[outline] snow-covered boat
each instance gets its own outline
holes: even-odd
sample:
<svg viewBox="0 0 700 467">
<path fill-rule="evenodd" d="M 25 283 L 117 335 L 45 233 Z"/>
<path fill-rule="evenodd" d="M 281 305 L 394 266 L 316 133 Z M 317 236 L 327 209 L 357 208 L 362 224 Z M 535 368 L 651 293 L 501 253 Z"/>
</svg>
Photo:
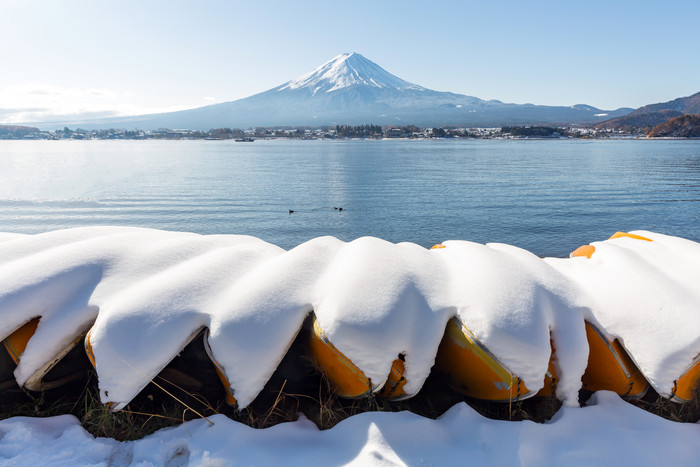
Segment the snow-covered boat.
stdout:
<svg viewBox="0 0 700 467">
<path fill-rule="evenodd" d="M 447 242 L 435 250 L 365 238 L 348 243 L 329 238 L 316 239 L 288 252 L 251 237 L 203 236 L 137 229 L 94 228 L 26 236 L 0 244 L 0 390 L 9 388 L 13 379 L 30 391 L 51 390 L 69 381 L 91 363 L 99 376 L 101 399 L 116 411 L 124 407 L 190 343 L 199 342 L 217 371 L 229 404 L 245 406 L 253 400 L 300 333 L 307 337 L 307 353 L 341 397 L 356 398 L 372 394 L 394 401 L 416 395 L 434 365 L 453 389 L 471 398 L 508 402 L 539 396 L 573 397 L 581 387 L 588 391 L 609 390 L 629 399 L 642 397 L 650 386 L 673 402 L 696 400 L 700 376 L 700 339 L 697 314 L 700 244 L 651 232 L 617 233 L 609 239 L 576 250 L 569 258 L 539 258 L 513 246 Z M 662 344 L 657 333 L 676 336 L 672 343 Z"/>
<path fill-rule="evenodd" d="M 33 373 L 25 382 L 23 386 L 26 390 L 38 392 L 60 387 L 80 376 L 80 359 L 85 356 L 79 348 L 85 336 L 81 334 L 66 345 L 40 368 Z M 35 333 L 39 324 L 39 318 L 35 318 L 22 326 L 2 341 L 4 347 L 12 363 L 4 364 L 5 368 L 15 368 L 29 341 Z M 62 365 L 56 366 L 62 361 Z"/>
</svg>

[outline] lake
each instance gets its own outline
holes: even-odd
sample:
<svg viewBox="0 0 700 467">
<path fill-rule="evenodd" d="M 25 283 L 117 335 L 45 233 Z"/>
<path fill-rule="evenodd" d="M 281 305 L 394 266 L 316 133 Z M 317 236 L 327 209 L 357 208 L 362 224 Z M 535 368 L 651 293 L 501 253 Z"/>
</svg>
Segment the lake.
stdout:
<svg viewBox="0 0 700 467">
<path fill-rule="evenodd" d="M 369 234 L 393 242 L 410 241 L 426 247 L 449 239 L 507 243 L 523 247 L 540 256 L 564 256 L 583 243 L 605 239 L 617 230 L 645 229 L 700 241 L 700 140 L 461 140 L 305 141 L 279 140 L 238 143 L 231 141 L 0 141 L 0 231 L 32 233 L 89 225 L 124 225 L 213 234 L 248 234 L 289 249 L 317 236 L 331 235 L 346 241 Z"/>
</svg>

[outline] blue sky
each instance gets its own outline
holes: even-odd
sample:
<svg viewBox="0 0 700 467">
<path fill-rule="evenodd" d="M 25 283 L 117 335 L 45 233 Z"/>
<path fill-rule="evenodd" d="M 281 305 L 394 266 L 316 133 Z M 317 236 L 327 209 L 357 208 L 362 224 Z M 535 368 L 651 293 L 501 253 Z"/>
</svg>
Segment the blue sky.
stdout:
<svg viewBox="0 0 700 467">
<path fill-rule="evenodd" d="M 357 51 L 403 79 L 434 89 L 511 102 L 556 105 L 590 104 L 603 109 L 635 107 L 700 92 L 700 52 L 697 35 L 700 1 L 600 1 L 578 2 L 547 1 L 439 2 L 303 2 L 171 1 L 0 0 L 0 41 L 4 45 L 0 66 L 0 123 L 45 118 L 55 114 L 131 114 L 196 107 L 245 97 L 268 89 L 307 72 L 340 53 Z"/>
</svg>

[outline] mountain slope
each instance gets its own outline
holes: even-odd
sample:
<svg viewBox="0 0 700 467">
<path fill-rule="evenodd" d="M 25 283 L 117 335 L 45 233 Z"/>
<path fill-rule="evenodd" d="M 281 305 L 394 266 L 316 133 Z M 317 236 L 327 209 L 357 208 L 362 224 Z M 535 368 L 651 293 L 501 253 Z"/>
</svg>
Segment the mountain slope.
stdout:
<svg viewBox="0 0 700 467">
<path fill-rule="evenodd" d="M 679 98 L 666 102 L 647 105 L 633 111 L 630 115 L 636 115 L 646 113 L 657 112 L 663 110 L 672 110 L 680 112 L 682 114 L 700 114 L 700 92 L 693 94 L 694 95 Z"/>
<path fill-rule="evenodd" d="M 208 130 L 215 127 L 294 126 L 316 126 L 342 124 L 415 124 L 423 126 L 457 125 L 474 126 L 493 126 L 525 124 L 555 124 L 599 122 L 603 119 L 627 114 L 631 109 L 620 109 L 610 112 L 583 105 L 563 107 L 509 104 L 494 100 L 488 101 L 465 95 L 431 90 L 398 78 L 358 53 L 346 53 L 332 59 L 311 72 L 264 92 L 242 99 L 179 112 L 81 122 L 84 128 L 102 128 L 112 126 L 147 128 L 167 127 Z"/>
<path fill-rule="evenodd" d="M 621 129 L 644 128 L 650 128 L 668 121 L 673 118 L 684 114 L 676 110 L 668 109 L 663 110 L 626 115 L 618 118 L 609 120 L 595 126 L 599 129 Z"/>
<path fill-rule="evenodd" d="M 700 92 L 690 96 L 678 98 L 667 102 L 647 105 L 637 109 L 627 115 L 600 123 L 597 128 L 607 129 L 618 128 L 649 128 L 654 127 L 684 114 L 700 114 Z"/>
<path fill-rule="evenodd" d="M 328 92 L 356 85 L 362 85 L 370 87 L 404 90 L 408 89 L 422 91 L 427 89 L 398 78 L 359 54 L 355 53 L 341 55 L 327 62 L 316 69 L 277 88 L 276 91 L 291 90 L 302 88 L 308 88 L 314 95 L 318 92 Z"/>
<path fill-rule="evenodd" d="M 650 137 L 700 137 L 700 115 L 684 114 L 686 115 L 679 116 L 659 125 L 655 126 L 649 134 Z"/>
</svg>

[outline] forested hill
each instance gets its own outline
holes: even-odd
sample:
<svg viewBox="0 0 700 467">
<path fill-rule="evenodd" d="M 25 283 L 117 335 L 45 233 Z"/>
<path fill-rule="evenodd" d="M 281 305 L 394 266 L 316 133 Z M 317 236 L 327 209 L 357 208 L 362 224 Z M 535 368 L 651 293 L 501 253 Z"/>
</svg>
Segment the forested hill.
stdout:
<svg viewBox="0 0 700 467">
<path fill-rule="evenodd" d="M 651 137 L 700 137 L 700 115 L 690 115 L 686 114 L 672 119 L 653 128 L 649 135 Z"/>
<path fill-rule="evenodd" d="M 0 125 L 0 138 L 22 138 L 28 135 L 40 133 L 38 128 L 24 126 L 8 125 Z"/>
</svg>

